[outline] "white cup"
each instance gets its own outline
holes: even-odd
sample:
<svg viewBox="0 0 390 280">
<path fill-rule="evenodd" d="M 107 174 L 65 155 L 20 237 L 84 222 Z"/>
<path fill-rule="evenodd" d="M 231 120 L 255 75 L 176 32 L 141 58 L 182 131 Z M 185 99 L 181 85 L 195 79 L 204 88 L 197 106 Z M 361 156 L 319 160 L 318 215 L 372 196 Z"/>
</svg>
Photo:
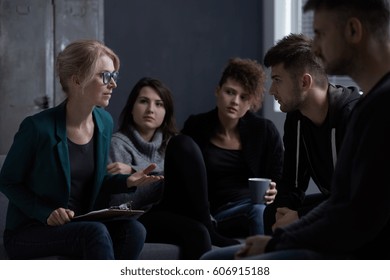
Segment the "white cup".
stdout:
<svg viewBox="0 0 390 280">
<path fill-rule="evenodd" d="M 260 204 L 265 203 L 265 199 L 264 198 L 265 194 L 268 189 L 271 182 L 271 180 L 266 178 L 249 178 L 248 181 L 249 187 L 252 203 L 256 204 Z"/>
</svg>

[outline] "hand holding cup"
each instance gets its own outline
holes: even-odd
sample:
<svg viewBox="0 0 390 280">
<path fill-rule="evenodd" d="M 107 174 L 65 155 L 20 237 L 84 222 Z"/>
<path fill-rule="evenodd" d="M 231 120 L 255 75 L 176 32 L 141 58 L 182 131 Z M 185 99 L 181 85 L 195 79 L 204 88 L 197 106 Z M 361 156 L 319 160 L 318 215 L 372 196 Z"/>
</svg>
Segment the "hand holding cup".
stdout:
<svg viewBox="0 0 390 280">
<path fill-rule="evenodd" d="M 249 188 L 251 196 L 252 203 L 257 204 L 262 204 L 266 202 L 264 197 L 270 185 L 271 181 L 270 179 L 266 178 L 249 178 L 248 180 Z"/>
</svg>

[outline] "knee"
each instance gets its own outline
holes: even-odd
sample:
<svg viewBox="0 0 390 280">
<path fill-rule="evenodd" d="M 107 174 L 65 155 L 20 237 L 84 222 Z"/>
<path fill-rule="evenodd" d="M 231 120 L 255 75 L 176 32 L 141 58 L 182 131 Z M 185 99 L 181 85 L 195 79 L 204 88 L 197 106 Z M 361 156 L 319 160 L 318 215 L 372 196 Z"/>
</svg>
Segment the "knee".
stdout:
<svg viewBox="0 0 390 280">
<path fill-rule="evenodd" d="M 183 240 L 193 245 L 202 246 L 201 244 L 211 244 L 210 235 L 209 231 L 208 230 L 205 226 L 204 224 L 194 220 L 189 220 L 190 222 L 183 224 L 183 228 L 184 230 L 182 233 Z M 188 238 L 187 233 L 190 231 L 192 236 L 196 236 L 196 238 L 192 239 L 186 239 Z"/>
<path fill-rule="evenodd" d="M 254 215 L 263 217 L 264 211 L 266 207 L 264 204 L 254 204 L 251 209 L 252 214 Z"/>
<path fill-rule="evenodd" d="M 179 134 L 171 138 L 169 141 L 170 144 L 168 145 L 184 145 L 186 143 L 193 141 L 192 138 L 186 135 Z"/>
<path fill-rule="evenodd" d="M 87 240 L 93 237 L 97 239 L 104 240 L 104 239 L 109 240 L 110 240 L 111 243 L 111 237 L 109 232 L 107 228 L 103 223 L 97 222 L 88 222 L 85 227 L 85 236 Z"/>
<path fill-rule="evenodd" d="M 191 231 L 194 235 L 195 236 L 199 236 L 200 238 L 198 239 L 206 240 L 206 241 L 210 240 L 210 235 L 208 230 L 204 225 L 200 223 L 196 223 L 196 226 L 193 227 Z"/>
<path fill-rule="evenodd" d="M 171 150 L 175 152 L 180 151 L 180 154 L 185 153 L 193 153 L 195 149 L 200 151 L 198 146 L 192 138 L 186 135 L 176 135 L 170 139 L 167 148 L 167 154 L 169 150 Z"/>
<path fill-rule="evenodd" d="M 112 257 L 113 241 L 111 237 L 110 233 L 107 227 L 103 223 L 97 222 L 85 222 L 82 226 L 81 234 L 80 234 L 79 238 L 83 245 L 85 253 L 88 258 L 106 258 L 108 255 Z M 91 253 L 94 254 L 96 253 L 98 255 L 90 255 Z M 102 255 L 98 254 L 102 253 Z"/>
<path fill-rule="evenodd" d="M 138 221 L 139 220 L 133 219 L 128 219 L 124 224 L 124 228 L 126 232 L 126 235 L 131 236 L 138 240 L 140 242 L 144 243 L 146 238 L 146 230 L 143 224 Z"/>
</svg>

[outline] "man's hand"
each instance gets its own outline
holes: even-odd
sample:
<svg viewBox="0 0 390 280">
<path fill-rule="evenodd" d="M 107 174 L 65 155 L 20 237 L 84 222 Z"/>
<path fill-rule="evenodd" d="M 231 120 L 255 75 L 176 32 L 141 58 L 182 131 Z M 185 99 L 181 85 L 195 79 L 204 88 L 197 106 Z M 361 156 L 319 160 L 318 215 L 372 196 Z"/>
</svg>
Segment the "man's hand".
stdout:
<svg viewBox="0 0 390 280">
<path fill-rule="evenodd" d="M 50 226 L 58 226 L 63 225 L 71 221 L 71 220 L 74 216 L 74 212 L 71 210 L 69 209 L 59 208 L 55 210 L 54 210 L 47 219 L 47 224 Z"/>
<path fill-rule="evenodd" d="M 267 205 L 272 203 L 274 201 L 277 194 L 276 184 L 275 182 L 271 182 L 269 188 L 266 192 L 265 197 L 264 196 Z"/>
<path fill-rule="evenodd" d="M 281 207 L 283 208 L 277 208 L 277 211 L 275 217 L 276 217 L 276 221 L 272 227 L 272 230 L 275 231 L 276 229 L 277 228 L 286 226 L 298 220 L 299 219 L 298 212 L 290 209 L 286 207 Z"/>
<path fill-rule="evenodd" d="M 112 163 L 107 165 L 107 172 L 111 174 L 131 174 L 132 170 L 131 166 L 128 165 L 124 163 L 120 162 L 114 162 Z"/>
<path fill-rule="evenodd" d="M 251 236 L 246 239 L 245 246 L 241 249 L 235 254 L 235 259 L 240 259 L 256 255 L 264 254 L 265 248 L 271 238 L 271 236 L 259 235 L 254 235 L 256 236 Z"/>
<path fill-rule="evenodd" d="M 138 171 L 134 173 L 127 178 L 127 186 L 129 187 L 138 186 L 136 187 L 141 187 L 157 181 L 163 180 L 165 176 L 153 175 L 146 175 L 155 169 L 157 165 L 153 163 L 144 169 L 145 170 Z"/>
</svg>

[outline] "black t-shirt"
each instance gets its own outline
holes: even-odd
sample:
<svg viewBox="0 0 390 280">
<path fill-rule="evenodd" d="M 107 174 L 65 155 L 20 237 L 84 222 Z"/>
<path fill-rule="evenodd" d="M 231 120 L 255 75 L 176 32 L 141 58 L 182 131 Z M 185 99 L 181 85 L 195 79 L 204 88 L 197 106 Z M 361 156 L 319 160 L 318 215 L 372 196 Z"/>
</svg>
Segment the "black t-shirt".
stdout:
<svg viewBox="0 0 390 280">
<path fill-rule="evenodd" d="M 207 170 L 209 197 L 211 208 L 213 212 L 224 206 L 229 202 L 232 202 L 249 197 L 248 179 L 249 175 L 249 170 L 244 160 L 242 150 L 231 150 L 218 147 L 210 143 L 205 151 L 205 161 Z"/>
<path fill-rule="evenodd" d="M 91 194 L 91 190 L 93 182 L 95 166 L 94 143 L 94 138 L 92 138 L 90 142 L 86 144 L 80 145 L 74 143 L 68 139 L 69 158 L 70 162 L 71 176 L 71 185 L 70 196 L 68 205 L 69 209 L 73 210 L 76 215 L 82 214 L 86 212 L 86 208 Z"/>
</svg>

